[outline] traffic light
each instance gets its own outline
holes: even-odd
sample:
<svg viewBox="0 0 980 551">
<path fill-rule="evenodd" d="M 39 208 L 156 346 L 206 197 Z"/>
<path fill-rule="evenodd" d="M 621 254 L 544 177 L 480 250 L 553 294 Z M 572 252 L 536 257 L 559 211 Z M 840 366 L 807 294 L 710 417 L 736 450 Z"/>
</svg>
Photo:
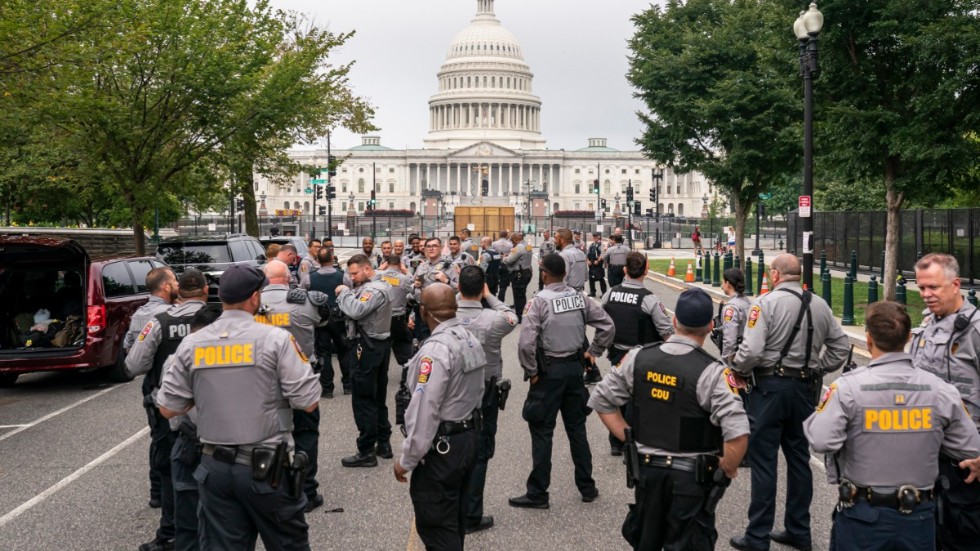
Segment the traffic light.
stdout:
<svg viewBox="0 0 980 551">
<path fill-rule="evenodd" d="M 606 209 L 607 211 L 607 200 L 605 199 L 601 199 L 600 202 L 600 208 L 605 211 Z"/>
<path fill-rule="evenodd" d="M 323 198 L 323 187 L 320 185 L 314 185 L 315 191 L 315 200 L 319 200 Z"/>
<path fill-rule="evenodd" d="M 650 217 L 653 217 L 654 215 L 654 209 L 650 208 L 646 209 L 646 215 Z"/>
<path fill-rule="evenodd" d="M 239 212 L 244 211 L 244 200 L 241 198 L 236 198 L 236 210 L 241 211 Z"/>
<path fill-rule="evenodd" d="M 651 203 L 652 201 L 655 205 L 657 202 L 657 190 L 656 185 L 655 185 L 651 187 L 649 196 Z"/>
<path fill-rule="evenodd" d="M 760 203 L 759 210 L 760 208 L 760 218 L 765 219 L 766 217 L 766 207 L 764 203 Z"/>
<path fill-rule="evenodd" d="M 328 176 L 332 177 L 337 175 L 337 167 L 338 163 L 336 157 L 332 155 L 328 155 Z"/>
<path fill-rule="evenodd" d="M 336 186 L 332 185 L 327 185 L 326 188 L 326 197 L 329 201 L 330 200 L 336 199 Z"/>
<path fill-rule="evenodd" d="M 641 202 L 639 201 L 635 201 L 634 204 L 634 216 L 638 216 L 637 217 L 641 216 L 642 211 L 641 208 Z"/>
<path fill-rule="evenodd" d="M 595 179 L 593 183 L 593 186 L 592 193 L 597 194 L 599 194 L 600 188 L 600 183 L 599 179 Z"/>
<path fill-rule="evenodd" d="M 489 184 L 488 180 L 484 179 L 481 184 L 481 195 L 484 196 L 488 196 L 489 194 Z"/>
<path fill-rule="evenodd" d="M 376 200 L 376 195 L 374 190 L 372 189 L 370 197 L 369 204 L 370 205 L 373 210 L 375 206 L 377 201 Z"/>
<path fill-rule="evenodd" d="M 634 191 L 632 186 L 631 185 L 627 187 L 626 192 L 626 199 L 627 203 L 632 202 L 634 199 Z"/>
<path fill-rule="evenodd" d="M 318 208 L 318 214 L 322 216 L 327 214 L 327 209 L 325 206 L 321 206 L 319 207 Z"/>
</svg>

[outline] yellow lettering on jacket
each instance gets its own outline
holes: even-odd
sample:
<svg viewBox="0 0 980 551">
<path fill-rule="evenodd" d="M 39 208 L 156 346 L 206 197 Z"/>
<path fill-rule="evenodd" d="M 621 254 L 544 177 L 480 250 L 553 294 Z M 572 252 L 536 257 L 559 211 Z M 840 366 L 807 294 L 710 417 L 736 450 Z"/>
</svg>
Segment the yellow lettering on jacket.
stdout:
<svg viewBox="0 0 980 551">
<path fill-rule="evenodd" d="M 865 431 L 882 432 L 908 432 L 933 430 L 932 407 L 923 407 L 921 408 L 895 408 L 865 409 L 864 414 L 864 427 Z"/>
<path fill-rule="evenodd" d="M 653 387 L 651 390 L 651 397 L 654 399 L 664 401 L 670 401 L 671 397 L 671 391 L 657 387 Z"/>
<path fill-rule="evenodd" d="M 234 344 L 196 347 L 194 350 L 194 362 L 193 367 L 214 367 L 254 365 L 254 345 L 250 343 Z"/>
<path fill-rule="evenodd" d="M 259 314 L 255 315 L 255 320 L 260 323 L 278 327 L 290 327 L 290 315 L 287 311 L 282 313 L 277 313 Z"/>
<path fill-rule="evenodd" d="M 656 372 L 647 372 L 646 381 L 651 383 L 664 385 L 673 387 L 677 387 L 677 377 Z"/>
</svg>

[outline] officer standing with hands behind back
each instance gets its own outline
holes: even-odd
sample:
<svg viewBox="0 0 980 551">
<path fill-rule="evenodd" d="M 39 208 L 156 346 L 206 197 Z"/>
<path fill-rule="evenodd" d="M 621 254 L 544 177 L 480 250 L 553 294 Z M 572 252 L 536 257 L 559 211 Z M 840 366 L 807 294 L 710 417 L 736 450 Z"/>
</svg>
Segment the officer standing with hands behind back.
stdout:
<svg viewBox="0 0 980 551">
<path fill-rule="evenodd" d="M 829 387 L 816 410 L 803 425 L 807 438 L 817 453 L 833 454 L 839 473 L 840 500 L 834 519 L 832 551 L 906 549 L 927 550 L 935 547 L 936 527 L 932 519 L 936 508 L 933 492 L 941 461 L 972 459 L 980 455 L 980 437 L 955 388 L 925 370 L 914 368 L 911 356 L 902 351 L 910 337 L 911 321 L 903 306 L 893 302 L 878 302 L 869 306 L 866 313 L 867 346 L 873 358 L 866 368 L 843 375 Z"/>
<path fill-rule="evenodd" d="M 761 551 L 769 549 L 770 540 L 807 551 L 812 548 L 809 508 L 812 500 L 813 490 L 809 448 L 803 430 L 803 421 L 813 412 L 822 383 L 823 374 L 840 368 L 846 359 L 849 349 L 848 341 L 830 308 L 822 298 L 802 289 L 800 282 L 801 269 L 799 258 L 790 254 L 781 254 L 774 259 L 770 267 L 769 279 L 774 285 L 774 290 L 758 298 L 749 311 L 743 340 L 732 363 L 733 369 L 744 377 L 755 376 L 755 391 L 745 407 L 752 424 L 747 457 L 751 470 L 751 501 L 748 512 L 749 523 L 744 536 L 730 538 L 731 547 L 745 551 Z M 777 483 L 777 457 L 780 447 L 787 460 L 786 508 L 783 531 L 773 531 Z"/>
<path fill-rule="evenodd" d="M 712 327 L 713 306 L 710 297 L 700 289 L 688 289 L 679 296 L 673 324 L 677 331 L 663 343 L 655 343 L 633 349 L 618 367 L 596 386 L 589 403 L 609 430 L 618 438 L 627 441 L 628 485 L 635 485 L 635 503 L 624 521 L 622 533 L 632 547 L 639 550 L 713 550 L 716 540 L 714 507 L 729 479 L 734 478 L 748 442 L 749 425 L 741 400 L 730 381 L 730 371 L 701 348 Z M 631 419 L 624 419 L 619 408 L 632 403 Z M 716 497 L 710 499 L 709 492 L 716 492 Z"/>
<path fill-rule="evenodd" d="M 530 249 L 523 241 L 524 237 L 521 232 L 514 232 L 510 234 L 513 245 L 511 253 L 502 260 L 502 268 L 506 268 L 510 276 L 514 301 L 514 310 L 517 314 L 519 324 L 521 320 L 526 300 L 526 291 L 531 279 L 531 263 L 533 255 Z"/>
<path fill-rule="evenodd" d="M 285 330 L 260 324 L 254 320 L 261 301 L 259 292 L 268 282 L 259 268 L 236 264 L 223 273 L 219 293 L 224 311 L 217 321 L 185 338 L 176 352 L 172 366 L 166 371 L 157 401 L 162 415 L 168 419 L 186 413 L 192 406 L 197 412 L 198 434 L 203 446 L 203 455 L 194 475 L 200 486 L 200 526 L 213 549 L 240 550 L 250 549 L 258 533 L 267 549 L 309 550 L 308 530 L 303 511 L 306 501 L 302 488 L 306 464 L 305 454 L 293 453 L 291 409 L 317 409 L 321 391 L 317 379 L 295 340 Z"/>
<path fill-rule="evenodd" d="M 615 331 L 611 319 L 598 304 L 564 283 L 565 262 L 559 254 L 550 254 L 541 259 L 540 268 L 544 273 L 546 288 L 535 295 L 528 304 L 519 339 L 519 360 L 530 385 L 522 414 L 529 427 L 532 447 L 532 470 L 526 482 L 526 494 L 508 499 L 513 507 L 545 509 L 549 508 L 552 444 L 557 415 L 561 413 L 574 464 L 575 482 L 584 502 L 592 502 L 599 496 L 592 474 L 592 456 L 586 433 L 586 423 L 588 393 L 583 380 L 583 365 L 594 362 L 613 341 Z M 583 353 L 582 344 L 585 339 L 586 324 L 595 327 L 596 333 L 589 350 Z"/>
<path fill-rule="evenodd" d="M 415 516 L 415 525 L 426 548 L 443 551 L 461 551 L 464 547 L 466 489 L 472 472 L 479 444 L 480 404 L 484 389 L 484 368 L 486 358 L 480 343 L 456 318 L 457 305 L 454 291 L 447 284 L 435 283 L 422 292 L 420 310 L 432 333 L 409 363 L 412 398 L 405 414 L 406 437 L 400 457 L 394 462 L 394 476 L 400 482 L 407 482 L 406 473 L 412 472 L 410 490 Z"/>
</svg>

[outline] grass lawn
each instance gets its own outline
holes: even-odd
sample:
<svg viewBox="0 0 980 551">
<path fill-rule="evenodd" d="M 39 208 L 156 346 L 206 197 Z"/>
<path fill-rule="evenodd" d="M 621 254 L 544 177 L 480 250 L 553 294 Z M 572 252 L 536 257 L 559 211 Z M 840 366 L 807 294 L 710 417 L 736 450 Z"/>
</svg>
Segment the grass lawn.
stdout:
<svg viewBox="0 0 980 551">
<path fill-rule="evenodd" d="M 865 308 L 868 304 L 868 282 L 859 281 L 854 284 L 854 325 L 863 325 Z M 925 306 L 918 292 L 910 289 L 907 292 L 907 304 L 913 327 L 919 326 L 923 318 L 922 312 Z M 844 291 L 844 277 L 832 277 L 832 301 L 831 305 L 835 316 L 842 317 L 843 313 Z M 656 259 L 649 261 L 651 271 L 666 275 L 670 263 L 670 259 Z M 683 281 L 687 270 L 687 261 L 678 260 L 675 264 L 676 272 L 675 278 Z M 758 266 L 753 262 L 753 285 L 757 287 Z M 822 285 L 821 281 L 815 281 L 816 292 L 822 296 Z M 878 297 L 880 301 L 883 296 L 883 287 L 878 285 Z"/>
</svg>

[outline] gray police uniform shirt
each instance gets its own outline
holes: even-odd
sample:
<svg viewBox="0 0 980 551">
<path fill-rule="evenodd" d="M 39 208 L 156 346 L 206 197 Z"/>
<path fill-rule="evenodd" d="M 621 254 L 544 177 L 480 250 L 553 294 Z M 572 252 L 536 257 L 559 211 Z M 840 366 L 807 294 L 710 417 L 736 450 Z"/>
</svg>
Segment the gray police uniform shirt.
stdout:
<svg viewBox="0 0 980 551">
<path fill-rule="evenodd" d="M 543 257 L 544 255 L 554 253 L 556 250 L 556 245 L 552 239 L 546 239 L 540 244 L 539 249 L 539 254 Z"/>
<path fill-rule="evenodd" d="M 602 255 L 602 259 L 607 266 L 615 266 L 620 267 L 625 266 L 627 255 L 631 252 L 630 248 L 623 244 L 615 244 L 608 248 Z"/>
<path fill-rule="evenodd" d="M 464 328 L 458 319 L 454 318 L 438 325 L 408 364 L 409 368 L 408 383 L 412 397 L 405 413 L 405 428 L 407 435 L 404 441 L 399 462 L 407 470 L 414 469 L 431 448 L 440 423 L 444 421 L 456 422 L 468 419 L 481 404 L 484 390 L 484 369 L 486 358 L 482 347 L 473 334 Z"/>
<path fill-rule="evenodd" d="M 469 238 L 461 242 L 461 251 L 469 255 L 472 259 L 476 259 L 479 254 L 479 245 L 474 242 L 473 240 Z"/>
<path fill-rule="evenodd" d="M 308 280 L 309 273 L 316 271 L 320 267 L 317 259 L 309 253 L 307 253 L 300 262 L 298 270 L 300 284 L 302 287 L 304 279 Z"/>
<path fill-rule="evenodd" d="M 736 295 L 727 301 L 722 310 L 722 324 L 721 328 L 723 336 L 723 340 L 721 354 L 722 358 L 726 358 L 732 355 L 736 352 L 739 338 L 743 336 L 744 331 L 749 309 L 751 305 L 750 301 L 743 295 Z"/>
<path fill-rule="evenodd" d="M 804 423 L 804 431 L 815 452 L 829 454 L 839 453 L 837 460 L 841 476 L 858 486 L 882 488 L 893 492 L 898 486 L 910 484 L 920 489 L 932 489 L 938 474 L 939 451 L 959 460 L 977 457 L 980 453 L 980 437 L 964 408 L 958 391 L 931 373 L 913 367 L 911 356 L 903 352 L 885 354 L 875 359 L 864 369 L 851 372 L 840 377 L 828 388 L 816 410 Z"/>
<path fill-rule="evenodd" d="M 451 253 L 444 258 L 444 261 L 454 268 L 456 269 L 460 269 L 466 266 L 474 265 L 475 261 L 470 254 L 461 250 L 461 252 L 455 258 Z"/>
<path fill-rule="evenodd" d="M 173 305 L 166 303 L 161 297 L 150 295 L 148 302 L 138 308 L 133 315 L 127 332 L 124 337 L 123 348 L 128 352 L 132 347 L 138 336 L 150 320 L 154 318 L 157 314 L 168 311 Z"/>
<path fill-rule="evenodd" d="M 392 315 L 392 304 L 389 294 L 390 290 L 387 283 L 380 281 L 369 281 L 353 290 L 347 289 L 340 293 L 337 298 L 338 304 L 342 312 L 350 318 L 348 336 L 355 336 L 350 332 L 351 324 L 356 324 L 359 333 L 376 340 L 383 340 L 389 338 Z"/>
<path fill-rule="evenodd" d="M 314 352 L 314 330 L 321 320 L 319 309 L 311 300 L 309 296 L 304 296 L 303 303 L 287 301 L 290 292 L 307 294 L 302 290 L 290 290 L 287 285 L 279 284 L 269 284 L 261 291 L 261 300 L 262 308 L 255 316 L 255 320 L 264 324 L 282 328 L 289 332 L 297 340 L 305 356 L 312 357 Z M 321 293 L 312 291 L 323 297 L 319 302 L 326 303 L 326 296 Z"/>
<path fill-rule="evenodd" d="M 414 274 L 415 279 L 422 278 L 422 287 L 415 290 L 417 300 L 420 300 L 422 290 L 426 288 L 430 285 L 437 282 L 436 274 L 441 272 L 447 276 L 450 286 L 454 288 L 458 288 L 458 271 L 456 267 L 452 266 L 444 259 L 439 259 L 434 262 L 426 260 L 419 265 Z"/>
<path fill-rule="evenodd" d="M 410 252 L 402 256 L 402 265 L 408 270 L 409 274 L 414 275 L 419 265 L 425 260 L 423 255 L 419 253 L 415 253 L 410 251 Z"/>
<path fill-rule="evenodd" d="M 514 330 L 518 322 L 515 312 L 508 306 L 492 295 L 486 297 L 489 308 L 484 308 L 481 302 L 459 299 L 456 317 L 466 329 L 472 333 L 482 345 L 486 358 L 486 364 L 484 378 L 488 380 L 502 377 L 501 340 Z"/>
<path fill-rule="evenodd" d="M 531 269 L 531 265 L 533 254 L 531 251 L 532 247 L 520 240 L 512 249 L 511 253 L 502 259 L 502 265 L 507 267 L 508 271 L 513 272 Z"/>
<path fill-rule="evenodd" d="M 584 252 L 572 244 L 568 244 L 559 253 L 565 261 L 566 267 L 565 283 L 577 291 L 582 292 L 588 279 L 588 272 L 587 259 Z"/>
<path fill-rule="evenodd" d="M 974 306 L 964 300 L 963 306 L 955 313 L 939 319 L 933 314 L 927 315 L 920 326 L 912 330 L 910 349 L 915 367 L 931 372 L 957 388 L 975 425 L 980 428 L 980 314 Z M 968 318 L 974 314 L 969 326 L 958 332 L 953 329 L 957 316 L 962 315 Z"/>
<path fill-rule="evenodd" d="M 392 306 L 392 316 L 400 316 L 406 314 L 407 308 L 408 297 L 412 295 L 414 290 L 412 277 L 404 274 L 396 267 L 388 267 L 390 268 L 376 274 L 374 279 L 388 285 L 390 289 L 389 296 Z"/>
<path fill-rule="evenodd" d="M 654 292 L 644 297 L 641 307 L 642 312 L 650 316 L 657 331 L 661 338 L 665 340 L 669 336 L 674 334 L 674 330 L 671 316 L 667 313 L 666 308 L 663 303 Z M 641 288 L 645 287 L 642 281 L 626 277 L 621 285 L 628 287 Z M 608 303 L 613 289 L 609 289 L 601 298 L 600 304 L 604 306 Z M 629 349 L 625 346 L 613 344 L 615 348 L 622 350 Z"/>
<path fill-rule="evenodd" d="M 148 373 L 152 368 L 158 347 L 163 338 L 162 327 L 158 320 L 154 318 L 149 320 L 137 338 L 125 360 L 125 372 L 134 377 Z M 183 316 L 193 314 L 205 306 L 205 302 L 198 300 L 189 300 L 166 311 L 173 316 Z"/>
<path fill-rule="evenodd" d="M 292 409 L 307 409 L 320 400 L 321 392 L 318 376 L 310 369 L 309 361 L 293 337 L 286 330 L 257 323 L 249 312 L 238 310 L 225 310 L 215 322 L 186 337 L 179 346 L 172 366 L 166 371 L 157 400 L 158 405 L 172 411 L 181 412 L 193 405 L 197 412 L 198 433 L 203 443 L 236 446 L 273 445 L 285 441 L 292 447 Z"/>
<path fill-rule="evenodd" d="M 196 426 L 198 418 L 196 409 L 192 407 L 183 415 L 177 415 L 167 420 L 172 431 L 177 431 L 182 423 L 186 420 L 188 420 Z M 161 378 L 161 382 L 166 373 L 174 364 L 176 357 L 175 355 L 171 355 L 163 364 L 163 372 Z"/>
<path fill-rule="evenodd" d="M 513 242 L 508 238 L 500 238 L 492 243 L 491 247 L 499 253 L 500 253 L 502 258 L 506 258 L 510 253 L 513 248 Z M 504 269 L 503 264 L 500 268 Z"/>
<path fill-rule="evenodd" d="M 566 357 L 579 352 L 586 338 L 585 326 L 590 325 L 597 329 L 588 351 L 597 359 L 611 345 L 616 333 L 612 320 L 600 305 L 564 283 L 551 283 L 532 297 L 525 307 L 519 341 L 519 360 L 527 378 L 535 376 L 538 370 L 534 354 L 539 340 L 547 356 Z"/>
<path fill-rule="evenodd" d="M 731 440 L 750 433 L 749 422 L 740 396 L 730 380 L 730 371 L 724 364 L 716 361 L 709 365 L 702 373 L 697 382 L 696 391 L 699 405 L 710 414 L 711 423 L 721 428 L 723 442 Z M 635 364 L 637 353 L 642 347 L 636 347 L 627 354 L 619 366 L 614 366 L 604 378 L 596 385 L 587 404 L 598 413 L 611 413 L 619 411 L 619 407 L 632 401 Z M 699 347 L 696 341 L 688 337 L 674 334 L 661 346 L 661 351 L 667 354 L 678 355 L 689 354 L 693 347 Z M 677 457 L 695 457 L 699 453 L 678 453 L 671 450 L 663 450 L 637 442 L 638 453 L 653 455 L 671 455 Z"/>
<path fill-rule="evenodd" d="M 801 298 L 802 288 L 800 283 L 792 281 L 779 284 L 775 290 L 759 297 L 749 309 L 743 339 L 733 361 L 733 368 L 741 374 L 749 375 L 755 367 L 770 368 L 775 365 L 786 342 L 789 338 L 802 305 Z M 811 367 L 818 367 L 826 373 L 841 368 L 850 349 L 848 340 L 835 318 L 830 308 L 822 298 L 814 294 L 809 305 L 814 329 L 811 353 Z M 782 364 L 786 368 L 802 369 L 804 361 L 807 336 L 807 318 L 804 314 L 799 333 Z"/>
</svg>

